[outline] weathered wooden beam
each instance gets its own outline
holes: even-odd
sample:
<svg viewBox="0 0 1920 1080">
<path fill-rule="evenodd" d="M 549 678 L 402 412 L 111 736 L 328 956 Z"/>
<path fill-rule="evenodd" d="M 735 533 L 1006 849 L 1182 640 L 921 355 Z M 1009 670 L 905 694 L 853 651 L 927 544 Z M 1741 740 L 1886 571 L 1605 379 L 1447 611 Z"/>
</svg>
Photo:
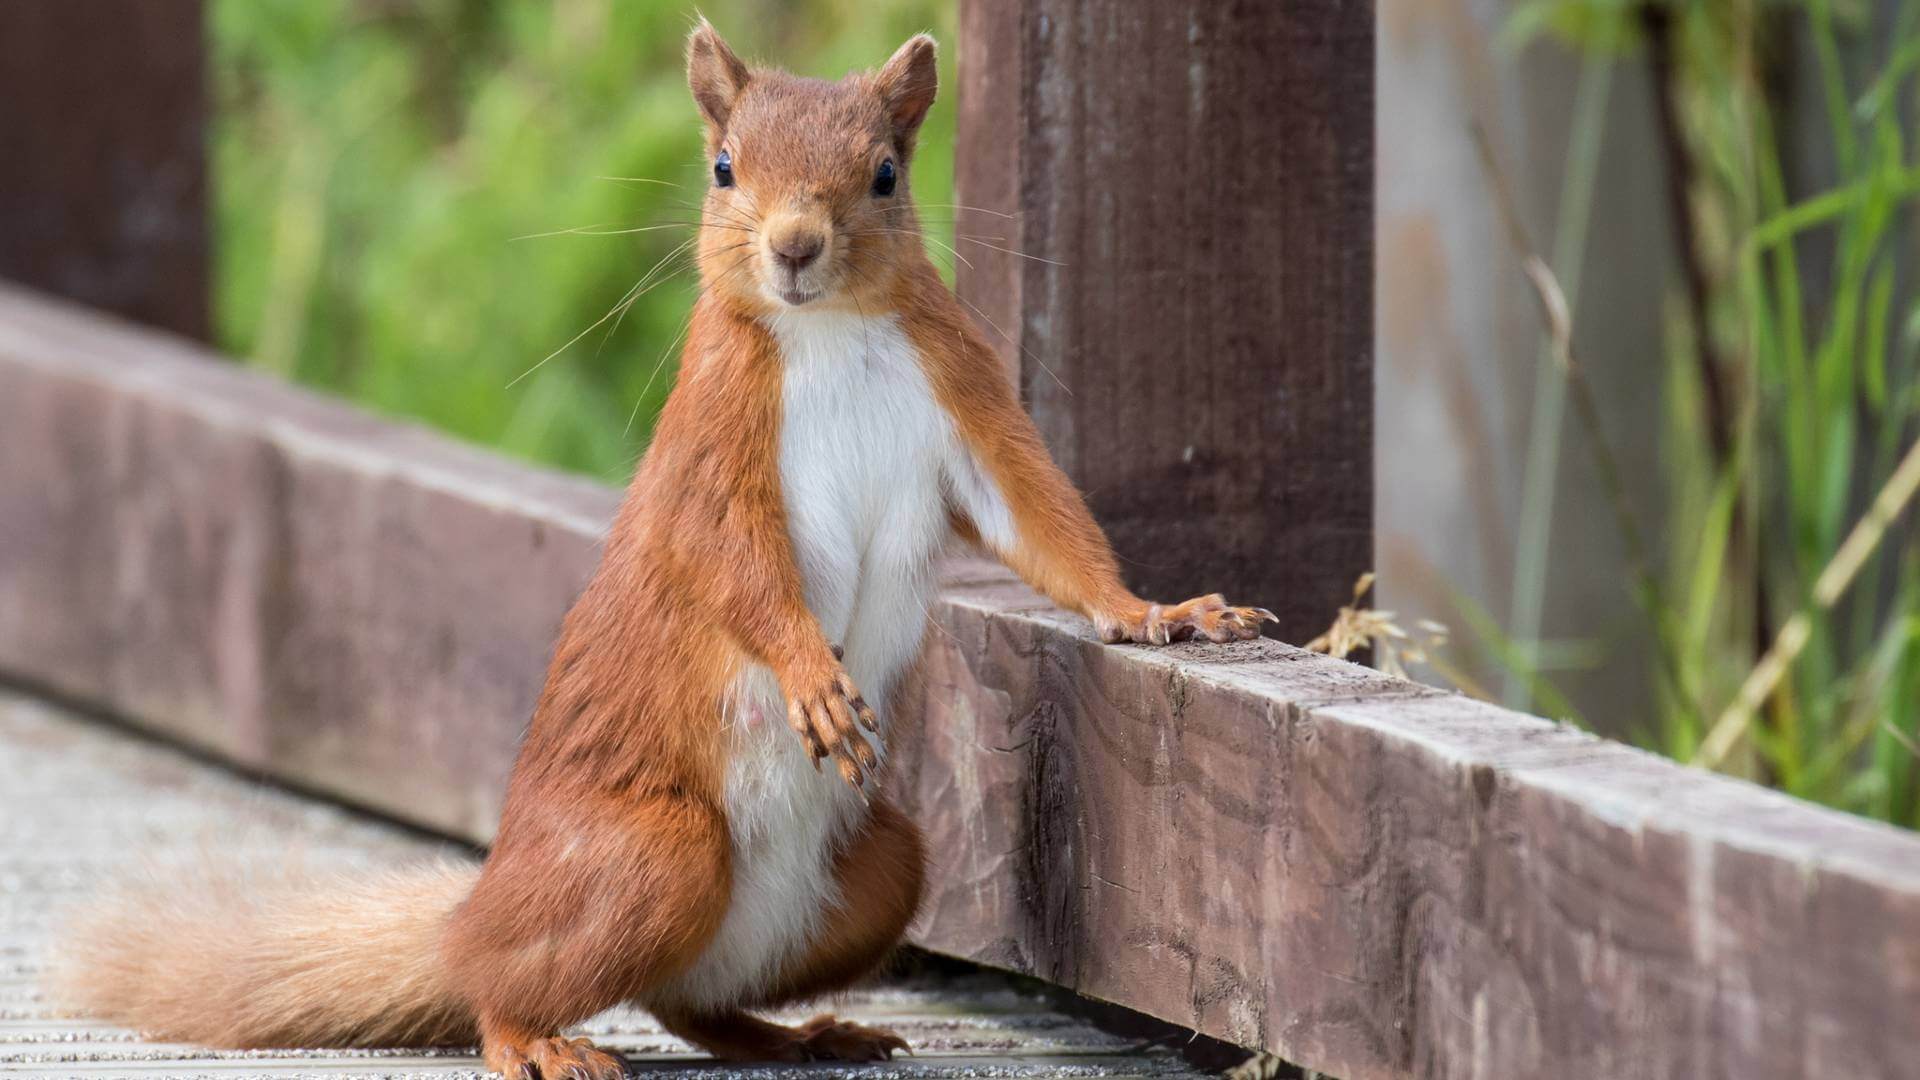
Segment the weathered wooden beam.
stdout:
<svg viewBox="0 0 1920 1080">
<path fill-rule="evenodd" d="M 1276 610 L 1282 640 L 1306 640 L 1325 626 L 1372 560 L 1373 4 L 1340 0 L 1246 3 L 1188 0 L 962 0 L 959 50 L 956 285 L 1019 373 L 1023 394 L 1056 457 L 1087 494 L 1137 590 L 1167 598 L 1220 588 Z"/>
<path fill-rule="evenodd" d="M 240 368 L 188 344 L 0 287 L 0 672 L 71 696 L 262 771 L 471 840 L 490 836 L 513 751 L 534 703 L 561 617 L 591 570 L 618 496 L 604 487 L 518 466 L 416 428 L 395 425 Z"/>
<path fill-rule="evenodd" d="M 138 3 L 17 2 L 0 4 L 0 275 L 197 339 L 209 336 L 206 82 L 201 0 L 144 0 Z"/>
<path fill-rule="evenodd" d="M 916 937 L 931 947 L 1059 982 L 1344 1077 L 1903 1077 L 1920 1068 L 1920 838 L 1655 758 L 1584 734 L 1266 641 L 1231 646 L 1107 647 L 991 565 L 962 560 L 947 567 L 922 669 L 897 705 L 918 728 L 890 781 L 931 837 L 932 889 Z M 55 691 L 279 777 L 466 838 L 484 840 L 559 617 L 590 568 L 613 492 L 494 458 L 255 377 L 178 341 L 0 288 L 0 676 Z"/>
</svg>

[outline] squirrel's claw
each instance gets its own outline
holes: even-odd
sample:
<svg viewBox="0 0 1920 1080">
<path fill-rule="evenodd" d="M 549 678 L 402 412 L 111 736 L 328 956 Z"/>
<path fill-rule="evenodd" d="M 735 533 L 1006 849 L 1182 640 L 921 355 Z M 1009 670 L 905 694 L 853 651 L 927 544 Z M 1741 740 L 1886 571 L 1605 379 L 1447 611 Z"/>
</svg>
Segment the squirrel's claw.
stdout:
<svg viewBox="0 0 1920 1080">
<path fill-rule="evenodd" d="M 1176 605 L 1141 603 L 1136 610 L 1096 618 L 1096 626 L 1103 641 L 1110 643 L 1127 642 L 1160 645 L 1200 638 L 1217 643 L 1246 640 L 1259 636 L 1261 622 L 1278 621 L 1273 612 L 1265 608 L 1229 606 L 1220 593 L 1197 597 Z"/>
<path fill-rule="evenodd" d="M 512 1080 L 564 1080 L 619 1080 L 629 1074 L 629 1065 L 619 1054 L 598 1049 L 588 1039 L 551 1036 L 513 1044 L 489 1044 L 484 1051 L 489 1068 Z"/>
<path fill-rule="evenodd" d="M 857 789 L 863 789 L 867 777 L 877 771 L 880 761 L 878 753 L 860 729 L 878 732 L 877 717 L 845 670 L 838 670 L 827 688 L 808 694 L 789 695 L 788 723 L 801 738 L 817 770 L 820 762 L 831 756 L 841 777 Z M 837 659 L 844 654 L 838 646 L 832 646 Z"/>
<path fill-rule="evenodd" d="M 800 1026 L 796 1031 L 809 1056 L 816 1060 L 835 1060 L 847 1062 L 874 1062 L 890 1060 L 895 1051 L 912 1052 L 910 1045 L 896 1033 L 884 1028 L 870 1027 L 823 1014 Z"/>
</svg>

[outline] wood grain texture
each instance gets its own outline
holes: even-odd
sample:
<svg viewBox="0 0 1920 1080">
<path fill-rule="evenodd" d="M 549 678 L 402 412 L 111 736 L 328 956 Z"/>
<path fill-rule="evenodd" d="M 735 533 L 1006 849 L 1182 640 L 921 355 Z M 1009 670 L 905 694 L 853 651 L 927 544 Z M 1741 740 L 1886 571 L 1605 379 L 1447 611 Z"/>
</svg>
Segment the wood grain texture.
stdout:
<svg viewBox="0 0 1920 1080">
<path fill-rule="evenodd" d="M 491 835 L 515 747 L 537 696 L 561 617 L 597 561 L 600 534 L 618 502 L 616 491 L 516 466 L 416 428 L 395 425 L 238 368 L 179 341 L 0 289 L 0 671 L 301 784 L 469 839 Z"/>
<path fill-rule="evenodd" d="M 934 887 L 916 934 L 929 947 L 1030 973 L 1351 1080 L 1394 1077 L 1786 1078 L 1920 1074 L 1920 839 L 1525 716 L 1265 641 L 1229 646 L 1107 647 L 994 571 L 951 576 L 916 690 L 923 737 L 900 780 L 929 836 Z"/>
<path fill-rule="evenodd" d="M 1331 0 L 1285 3 L 1201 0 L 966 0 L 962 3 L 957 201 L 975 208 L 961 214 L 957 287 L 1019 370 L 1023 394 L 1058 460 L 1086 493 L 1138 592 L 1171 598 L 1217 588 L 1277 611 L 1279 637 L 1302 642 L 1322 630 L 1372 560 L 1373 4 Z"/>
<path fill-rule="evenodd" d="M 143 0 L 133 3 L 23 1 L 0 4 L 0 215 L 0 275 L 197 339 L 209 336 L 206 70 L 201 0 Z"/>
<path fill-rule="evenodd" d="M 1265 640 L 1231 646 L 1109 647 L 989 563 L 948 563 L 921 667 L 897 705 L 919 736 L 902 738 L 890 783 L 930 835 L 931 891 L 915 936 L 929 947 L 1046 978 L 1342 1077 L 1885 1078 L 1920 1077 L 1920 839 L 1572 731 Z M 615 493 L 482 454 L 258 378 L 171 339 L 0 287 L 0 678 L 48 688 L 267 773 L 466 838 L 485 841 L 560 616 L 589 572 Z"/>
</svg>

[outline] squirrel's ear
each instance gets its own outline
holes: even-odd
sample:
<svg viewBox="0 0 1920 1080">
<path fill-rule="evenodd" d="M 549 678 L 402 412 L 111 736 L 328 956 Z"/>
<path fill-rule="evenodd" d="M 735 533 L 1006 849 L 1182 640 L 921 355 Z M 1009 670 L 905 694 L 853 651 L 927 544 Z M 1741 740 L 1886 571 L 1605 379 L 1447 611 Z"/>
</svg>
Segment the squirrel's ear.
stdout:
<svg viewBox="0 0 1920 1080">
<path fill-rule="evenodd" d="M 687 47 L 687 73 L 692 94 L 707 123 L 717 132 L 724 129 L 736 98 L 749 80 L 748 68 L 721 38 L 708 21 L 702 16 L 689 36 Z"/>
<path fill-rule="evenodd" d="M 938 84 L 936 42 L 930 35 L 922 33 L 915 36 L 902 45 L 875 76 L 875 85 L 887 107 L 896 135 L 904 148 L 910 146 L 913 137 L 934 101 Z"/>
</svg>

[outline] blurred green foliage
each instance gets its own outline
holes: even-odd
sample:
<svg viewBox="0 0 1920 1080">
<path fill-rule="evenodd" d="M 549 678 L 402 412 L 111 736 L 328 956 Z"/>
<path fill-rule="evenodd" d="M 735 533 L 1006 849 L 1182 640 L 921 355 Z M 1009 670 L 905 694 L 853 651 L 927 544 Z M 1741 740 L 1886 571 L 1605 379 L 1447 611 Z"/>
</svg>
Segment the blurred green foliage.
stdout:
<svg viewBox="0 0 1920 1080">
<path fill-rule="evenodd" d="M 674 347 L 696 289 L 689 258 L 669 256 L 690 233 L 707 178 L 697 115 L 685 87 L 681 50 L 695 10 L 690 3 L 647 0 L 214 0 L 210 15 L 216 91 L 217 335 L 224 349 L 272 371 L 526 458 L 622 482 L 644 444 L 674 374 Z M 943 40 L 943 97 L 928 122 L 913 172 L 917 199 L 928 208 L 951 202 L 953 5 L 935 0 L 704 0 L 701 9 L 742 55 L 824 78 L 878 65 L 911 33 L 930 29 Z M 622 317 L 566 344 L 598 321 L 660 260 L 685 269 L 649 291 Z M 929 210 L 929 232 L 944 237 L 947 210 Z"/>
<path fill-rule="evenodd" d="M 1867 512 L 1920 438 L 1920 304 L 1913 239 L 1920 194 L 1920 158 L 1913 150 L 1920 109 L 1920 0 L 1841 5 L 1833 0 L 1526 0 L 1510 21 L 1510 41 L 1547 37 L 1582 54 L 1589 72 L 1646 54 L 1670 113 L 1664 164 L 1679 195 L 1674 244 L 1696 273 L 1692 288 L 1674 290 L 1660 396 L 1666 424 L 1661 448 L 1669 495 L 1664 529 L 1647 544 L 1644 586 L 1636 590 L 1658 660 L 1657 715 L 1638 740 L 1676 758 L 1711 764 L 1837 807 L 1920 829 L 1920 530 Z M 1823 598 L 1823 587 L 1860 521 L 1861 574 Z M 1523 706 L 1540 702 L 1541 668 L 1522 655 Z M 1590 183 L 1594 157 L 1569 153 L 1568 184 Z M 1596 136 L 1605 101 L 1569 136 L 1570 147 Z M 1761 697 L 1756 715 L 1739 704 L 1748 682 Z M 1762 655 L 1791 659 L 1772 682 Z M 1588 424 L 1581 438 L 1603 447 L 1603 425 Z M 1586 227 L 1584 208 L 1555 226 Z"/>
</svg>

